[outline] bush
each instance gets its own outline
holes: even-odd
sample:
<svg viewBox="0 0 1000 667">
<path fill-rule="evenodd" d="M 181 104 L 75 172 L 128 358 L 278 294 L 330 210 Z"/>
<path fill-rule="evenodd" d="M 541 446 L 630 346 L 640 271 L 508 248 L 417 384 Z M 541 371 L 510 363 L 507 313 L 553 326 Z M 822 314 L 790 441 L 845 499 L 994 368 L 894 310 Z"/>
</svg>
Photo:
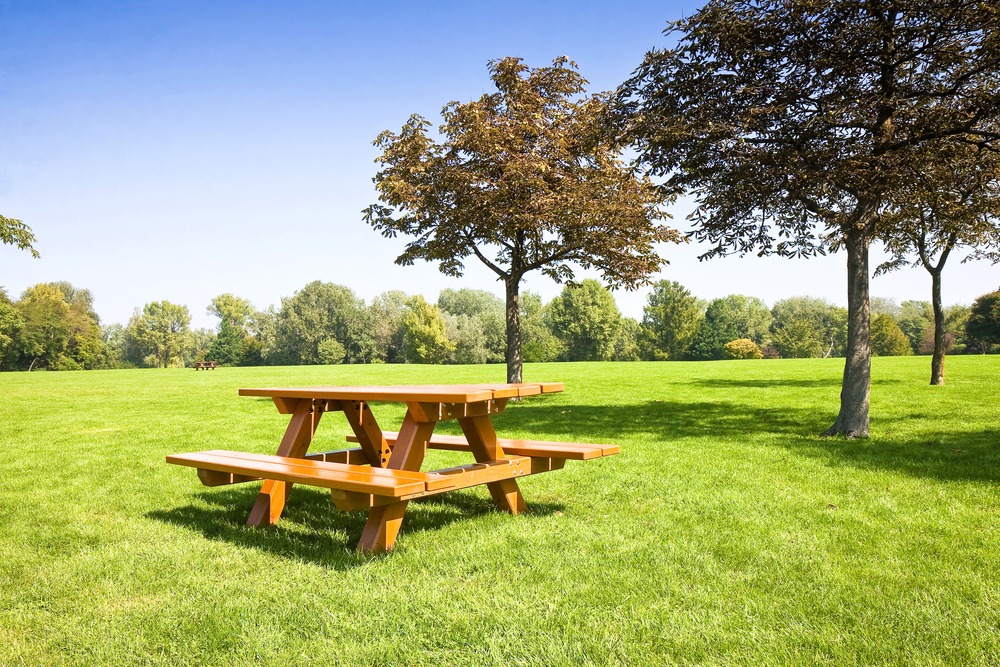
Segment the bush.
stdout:
<svg viewBox="0 0 1000 667">
<path fill-rule="evenodd" d="M 723 348 L 723 357 L 727 359 L 763 359 L 763 353 L 759 346 L 753 341 L 749 339 L 738 339 L 726 343 Z"/>
<path fill-rule="evenodd" d="M 871 319 L 870 340 L 872 354 L 876 356 L 907 356 L 913 354 L 908 338 L 896 322 L 890 316 L 878 314 Z"/>
<path fill-rule="evenodd" d="M 344 362 L 347 352 L 344 345 L 334 338 L 328 338 L 319 343 L 317 351 L 318 360 L 322 364 L 327 365 L 340 364 Z"/>
</svg>

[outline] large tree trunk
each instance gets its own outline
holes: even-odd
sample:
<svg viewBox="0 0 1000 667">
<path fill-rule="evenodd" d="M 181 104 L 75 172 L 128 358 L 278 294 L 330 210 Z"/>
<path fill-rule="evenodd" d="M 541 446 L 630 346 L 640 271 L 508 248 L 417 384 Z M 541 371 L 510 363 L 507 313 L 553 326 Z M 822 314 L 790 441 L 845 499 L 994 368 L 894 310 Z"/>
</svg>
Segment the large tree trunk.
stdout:
<svg viewBox="0 0 1000 667">
<path fill-rule="evenodd" d="M 869 433 L 869 411 L 871 364 L 869 286 L 869 242 L 864 231 L 851 226 L 846 235 L 845 243 L 847 254 L 848 276 L 848 331 L 847 352 L 842 387 L 840 412 L 835 422 L 823 435 L 842 435 L 848 437 L 867 437 Z"/>
<path fill-rule="evenodd" d="M 505 281 L 506 295 L 506 349 L 507 383 L 522 383 L 522 352 L 520 318 L 519 289 L 520 276 L 507 276 Z"/>
<path fill-rule="evenodd" d="M 934 344 L 930 385 L 944 385 L 945 329 L 945 320 L 941 292 L 941 269 L 931 271 L 932 281 L 932 301 L 934 321 Z"/>
</svg>

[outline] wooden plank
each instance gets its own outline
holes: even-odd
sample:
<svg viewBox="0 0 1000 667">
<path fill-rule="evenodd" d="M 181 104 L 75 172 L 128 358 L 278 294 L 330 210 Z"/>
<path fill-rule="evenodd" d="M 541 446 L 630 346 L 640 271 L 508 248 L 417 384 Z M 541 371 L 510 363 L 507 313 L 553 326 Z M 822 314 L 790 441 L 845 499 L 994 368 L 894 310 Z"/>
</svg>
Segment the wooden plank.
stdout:
<svg viewBox="0 0 1000 667">
<path fill-rule="evenodd" d="M 275 388 L 244 388 L 239 390 L 240 396 L 254 396 L 340 400 L 464 403 L 494 399 L 493 389 L 479 385 L 402 385 L 400 386 L 373 386 L 339 387 L 334 386 Z M 502 388 L 500 393 L 507 393 Z"/>
<path fill-rule="evenodd" d="M 368 460 L 362 449 L 358 448 L 340 450 L 307 454 L 304 458 L 309 460 L 358 465 L 368 465 Z M 262 480 L 260 476 L 239 475 L 203 469 L 198 469 L 198 477 L 204 485 L 211 487 L 256 481 Z"/>
<path fill-rule="evenodd" d="M 402 471 L 292 458 L 219 450 L 173 455 L 166 457 L 169 463 L 216 471 L 247 475 L 255 474 L 266 478 L 363 493 L 369 493 L 397 498 L 429 490 L 443 490 L 454 487 L 454 481 L 447 476 L 410 471 Z"/>
<path fill-rule="evenodd" d="M 529 457 L 517 457 L 485 463 L 476 463 L 435 471 L 432 474 L 448 477 L 456 484 L 452 488 L 436 490 L 428 490 L 404 497 L 407 501 L 432 496 L 445 492 L 511 478 L 526 476 L 535 472 L 542 472 L 549 469 L 559 469 L 558 460 L 555 468 L 546 467 L 543 471 L 537 462 L 548 462 L 552 459 L 533 459 Z M 352 511 L 380 506 L 394 501 L 389 498 L 334 489 L 331 493 L 332 502 L 342 511 Z"/>
<path fill-rule="evenodd" d="M 597 444 L 498 438 L 498 442 L 506 454 L 577 460 L 587 460 L 620 453 L 620 445 Z M 463 436 L 434 434 L 428 443 L 430 448 L 455 451 L 471 451 L 467 439 Z M 394 442 L 397 434 L 393 432 L 383 432 L 383 436 L 391 446 Z M 347 435 L 348 441 L 354 441 L 353 436 Z"/>
<path fill-rule="evenodd" d="M 264 388 L 243 388 L 238 391 L 241 396 L 279 397 L 288 399 L 301 398 L 333 400 L 382 401 L 442 403 L 465 403 L 527 396 L 543 393 L 551 393 L 564 390 L 562 383 L 523 383 L 517 384 L 416 385 L 376 386 L 331 386 Z"/>
</svg>

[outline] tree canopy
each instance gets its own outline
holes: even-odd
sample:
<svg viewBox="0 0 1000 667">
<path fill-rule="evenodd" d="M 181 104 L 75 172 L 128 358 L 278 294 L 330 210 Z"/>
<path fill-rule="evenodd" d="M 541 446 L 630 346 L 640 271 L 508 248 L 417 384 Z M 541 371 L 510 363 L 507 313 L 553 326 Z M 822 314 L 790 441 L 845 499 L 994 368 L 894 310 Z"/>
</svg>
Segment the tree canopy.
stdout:
<svg viewBox="0 0 1000 667">
<path fill-rule="evenodd" d="M 971 251 L 964 260 L 985 258 L 1000 263 L 1000 152 L 974 144 L 948 143 L 939 146 L 933 143 L 924 148 L 934 154 L 922 168 L 912 173 L 880 223 L 881 235 L 893 257 L 876 269 L 876 275 L 910 264 L 924 268 L 931 275 L 933 338 L 931 372 L 931 385 L 944 385 L 944 361 L 947 345 L 946 319 L 942 297 L 943 271 L 952 252 L 961 249 Z"/>
<path fill-rule="evenodd" d="M 30 228 L 20 220 L 7 218 L 0 214 L 0 243 L 8 245 L 13 245 L 22 250 L 27 250 L 33 257 L 38 258 L 39 254 L 32 245 L 37 241 Z"/>
<path fill-rule="evenodd" d="M 521 280 L 529 272 L 538 270 L 559 282 L 573 279 L 575 266 L 596 269 L 609 285 L 631 288 L 643 283 L 664 264 L 655 244 L 683 239 L 679 233 L 659 223 L 666 216 L 660 207 L 674 198 L 670 191 L 658 188 L 620 157 L 621 147 L 606 130 L 607 95 L 585 95 L 586 81 L 567 58 L 557 58 L 550 67 L 530 68 L 519 59 L 510 57 L 489 62 L 489 72 L 497 91 L 467 103 L 451 102 L 443 108 L 439 142 L 427 134 L 431 123 L 418 115 L 411 116 L 399 133 L 382 132 L 376 140 L 381 168 L 374 178 L 380 202 L 364 209 L 365 220 L 386 237 L 412 236 L 396 263 L 408 266 L 418 260 L 435 261 L 446 275 L 461 276 L 468 257 L 482 262 L 505 283 L 507 381 L 520 382 L 522 358 L 518 303 Z"/>
<path fill-rule="evenodd" d="M 642 336 L 645 356 L 654 359 L 680 359 L 687 351 L 698 330 L 704 315 L 705 307 L 704 303 L 678 282 L 662 280 L 654 284 L 643 311 L 642 328 Z"/>
<path fill-rule="evenodd" d="M 752 252 L 800 257 L 846 249 L 848 269 L 848 350 L 838 419 L 826 433 L 866 437 L 869 428 L 870 342 L 868 249 L 881 234 L 880 215 L 903 192 L 908 177 L 934 159 L 926 147 L 964 144 L 993 148 L 1000 140 L 991 122 L 1000 110 L 1000 8 L 989 2 L 826 0 L 791 2 L 780 0 L 712 0 L 692 16 L 669 24 L 668 33 L 678 39 L 676 47 L 652 51 L 618 94 L 621 125 L 637 145 L 642 161 L 667 178 L 670 186 L 691 190 L 697 198 L 693 235 L 714 245 L 709 255 Z"/>
</svg>

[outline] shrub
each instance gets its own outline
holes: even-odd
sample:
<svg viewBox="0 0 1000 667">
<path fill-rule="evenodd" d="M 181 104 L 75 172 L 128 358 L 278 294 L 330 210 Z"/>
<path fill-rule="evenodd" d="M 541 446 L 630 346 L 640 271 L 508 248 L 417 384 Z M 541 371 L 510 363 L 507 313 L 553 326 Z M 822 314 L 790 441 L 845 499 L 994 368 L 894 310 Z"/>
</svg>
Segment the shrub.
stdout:
<svg viewBox="0 0 1000 667">
<path fill-rule="evenodd" d="M 907 356 L 913 354 L 908 338 L 896 322 L 890 316 L 878 314 L 871 319 L 870 341 L 872 354 L 878 356 Z"/>
<path fill-rule="evenodd" d="M 729 359 L 763 359 L 763 353 L 759 346 L 753 341 L 749 339 L 738 339 L 726 343 L 723 348 L 723 357 Z"/>
</svg>

